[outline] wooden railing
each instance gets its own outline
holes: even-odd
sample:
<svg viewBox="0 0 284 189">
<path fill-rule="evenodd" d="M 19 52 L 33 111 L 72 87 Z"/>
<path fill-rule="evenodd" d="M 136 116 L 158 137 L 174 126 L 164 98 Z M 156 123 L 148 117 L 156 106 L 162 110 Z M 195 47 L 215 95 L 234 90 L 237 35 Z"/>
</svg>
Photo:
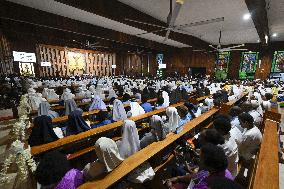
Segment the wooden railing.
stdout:
<svg viewBox="0 0 284 189">
<path fill-rule="evenodd" d="M 278 128 L 279 118 L 280 114 L 276 115 L 276 112 L 268 111 L 264 117 L 266 118 L 264 122 L 263 137 L 262 143 L 259 151 L 255 159 L 253 167 L 252 165 L 251 176 L 248 188 L 251 189 L 279 189 L 279 159 L 278 152 L 279 154 Z M 273 120 L 268 118 L 276 118 Z"/>
</svg>

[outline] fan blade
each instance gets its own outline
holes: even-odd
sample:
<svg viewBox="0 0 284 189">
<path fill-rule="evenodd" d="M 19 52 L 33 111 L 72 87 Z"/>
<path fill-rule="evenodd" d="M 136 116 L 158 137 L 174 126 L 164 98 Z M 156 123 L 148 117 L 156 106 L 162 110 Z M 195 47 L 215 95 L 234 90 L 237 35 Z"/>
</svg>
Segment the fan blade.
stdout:
<svg viewBox="0 0 284 189">
<path fill-rule="evenodd" d="M 172 12 L 169 13 L 168 18 L 168 24 L 169 24 L 167 32 L 165 37 L 163 41 L 165 42 L 167 40 L 174 25 L 178 15 L 184 2 L 184 0 L 176 0 L 175 6 Z"/>
<path fill-rule="evenodd" d="M 158 25 L 145 22 L 134 20 L 127 18 L 123 19 L 125 20 L 137 23 L 147 25 L 161 28 L 166 28 L 164 29 L 168 28 L 163 26 Z"/>
<path fill-rule="evenodd" d="M 163 41 L 164 42 L 167 40 L 171 31 L 172 30 L 168 29 L 165 37 Z"/>
<path fill-rule="evenodd" d="M 190 27 L 204 25 L 208 24 L 213 23 L 224 21 L 224 17 L 220 17 L 222 18 L 216 18 L 208 20 L 200 21 L 188 24 L 181 25 L 177 26 L 175 26 L 175 28 L 180 29 L 186 27 Z"/>
<path fill-rule="evenodd" d="M 139 34 L 136 34 L 136 36 L 145 35 L 145 34 L 154 33 L 162 31 L 169 29 L 167 28 L 163 29 L 155 30 L 151 31 L 142 33 Z"/>
<path fill-rule="evenodd" d="M 184 3 L 184 0 L 176 0 L 175 6 L 173 10 L 171 16 L 170 14 L 169 24 L 169 28 L 172 28 L 173 27 L 177 17 L 180 11 L 181 7 Z"/>
<path fill-rule="evenodd" d="M 230 51 L 247 51 L 249 49 L 230 49 Z"/>
<path fill-rule="evenodd" d="M 245 46 L 245 44 L 240 44 L 242 45 L 238 45 L 229 47 L 227 47 L 231 49 Z"/>
<path fill-rule="evenodd" d="M 191 51 L 197 52 L 201 52 L 205 50 L 202 49 L 195 49 Z"/>
<path fill-rule="evenodd" d="M 212 45 L 209 45 L 209 47 L 214 48 L 212 49 L 219 50 L 217 48 Z"/>
</svg>

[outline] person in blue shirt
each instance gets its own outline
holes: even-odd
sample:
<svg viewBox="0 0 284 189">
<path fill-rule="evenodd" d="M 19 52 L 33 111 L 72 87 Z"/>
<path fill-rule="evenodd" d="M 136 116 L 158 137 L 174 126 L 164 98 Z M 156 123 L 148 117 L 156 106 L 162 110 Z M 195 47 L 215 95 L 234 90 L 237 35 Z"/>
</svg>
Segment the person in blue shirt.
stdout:
<svg viewBox="0 0 284 189">
<path fill-rule="evenodd" d="M 189 120 L 191 120 L 195 118 L 196 117 L 195 114 L 196 113 L 198 108 L 193 104 L 189 102 L 186 102 L 184 105 L 188 108 L 188 112 L 187 116 Z"/>
<path fill-rule="evenodd" d="M 177 107 L 178 113 L 180 117 L 177 129 L 177 133 L 181 132 L 183 128 L 183 126 L 191 120 L 189 117 L 188 108 L 186 106 L 182 105 L 183 106 L 179 106 L 178 109 Z"/>
<path fill-rule="evenodd" d="M 106 125 L 111 123 L 111 121 L 108 117 L 108 113 L 109 112 L 105 111 L 100 110 L 97 115 L 96 118 L 96 119 L 98 122 L 97 124 L 91 125 L 91 128 L 98 128 L 98 127 Z"/>
<path fill-rule="evenodd" d="M 153 109 L 151 105 L 148 101 L 148 96 L 146 95 L 142 95 L 142 102 L 141 107 L 144 109 L 145 113 L 152 111 Z"/>
</svg>

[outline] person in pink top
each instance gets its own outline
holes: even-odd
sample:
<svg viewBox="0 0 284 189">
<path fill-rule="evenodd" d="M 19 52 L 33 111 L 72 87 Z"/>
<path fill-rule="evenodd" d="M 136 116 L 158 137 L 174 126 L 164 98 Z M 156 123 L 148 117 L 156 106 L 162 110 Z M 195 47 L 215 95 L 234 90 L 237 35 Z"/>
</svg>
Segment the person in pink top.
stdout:
<svg viewBox="0 0 284 189">
<path fill-rule="evenodd" d="M 66 156 L 63 154 L 57 151 L 51 151 L 53 152 L 46 153 L 41 159 L 38 165 L 35 173 L 35 177 L 40 186 L 41 189 L 75 189 L 84 183 L 84 179 L 83 174 L 80 170 L 70 168 L 69 163 Z"/>
</svg>

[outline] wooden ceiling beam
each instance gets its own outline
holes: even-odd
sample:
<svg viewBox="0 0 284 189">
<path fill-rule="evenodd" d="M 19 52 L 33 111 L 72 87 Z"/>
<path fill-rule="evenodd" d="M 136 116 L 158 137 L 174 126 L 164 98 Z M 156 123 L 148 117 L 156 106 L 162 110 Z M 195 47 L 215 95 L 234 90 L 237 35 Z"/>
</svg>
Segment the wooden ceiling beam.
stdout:
<svg viewBox="0 0 284 189">
<path fill-rule="evenodd" d="M 263 46 L 267 46 L 268 45 L 266 42 L 265 36 L 269 37 L 268 38 L 268 43 L 270 38 L 269 31 L 268 22 L 266 6 L 266 1 L 264 0 L 245 0 L 247 6 L 250 13 L 256 29 L 260 39 L 260 41 Z"/>
<path fill-rule="evenodd" d="M 54 0 L 60 2 L 73 7 L 107 18 L 137 28 L 148 32 L 156 30 L 161 29 L 161 28 L 150 25 L 141 24 L 125 20 L 126 17 L 130 19 L 135 20 L 142 22 L 146 22 L 154 25 L 158 25 L 164 27 L 168 26 L 166 23 L 159 20 L 127 5 L 120 2 L 116 0 L 96 0 L 95 2 L 92 0 Z M 179 42 L 185 44 L 196 47 L 196 48 L 209 49 L 209 43 L 206 42 L 198 38 L 193 36 L 172 31 L 168 38 Z M 166 31 L 167 30 L 155 33 L 156 34 L 162 36 L 166 36 Z M 164 10 L 168 12 L 170 10 Z"/>
</svg>

